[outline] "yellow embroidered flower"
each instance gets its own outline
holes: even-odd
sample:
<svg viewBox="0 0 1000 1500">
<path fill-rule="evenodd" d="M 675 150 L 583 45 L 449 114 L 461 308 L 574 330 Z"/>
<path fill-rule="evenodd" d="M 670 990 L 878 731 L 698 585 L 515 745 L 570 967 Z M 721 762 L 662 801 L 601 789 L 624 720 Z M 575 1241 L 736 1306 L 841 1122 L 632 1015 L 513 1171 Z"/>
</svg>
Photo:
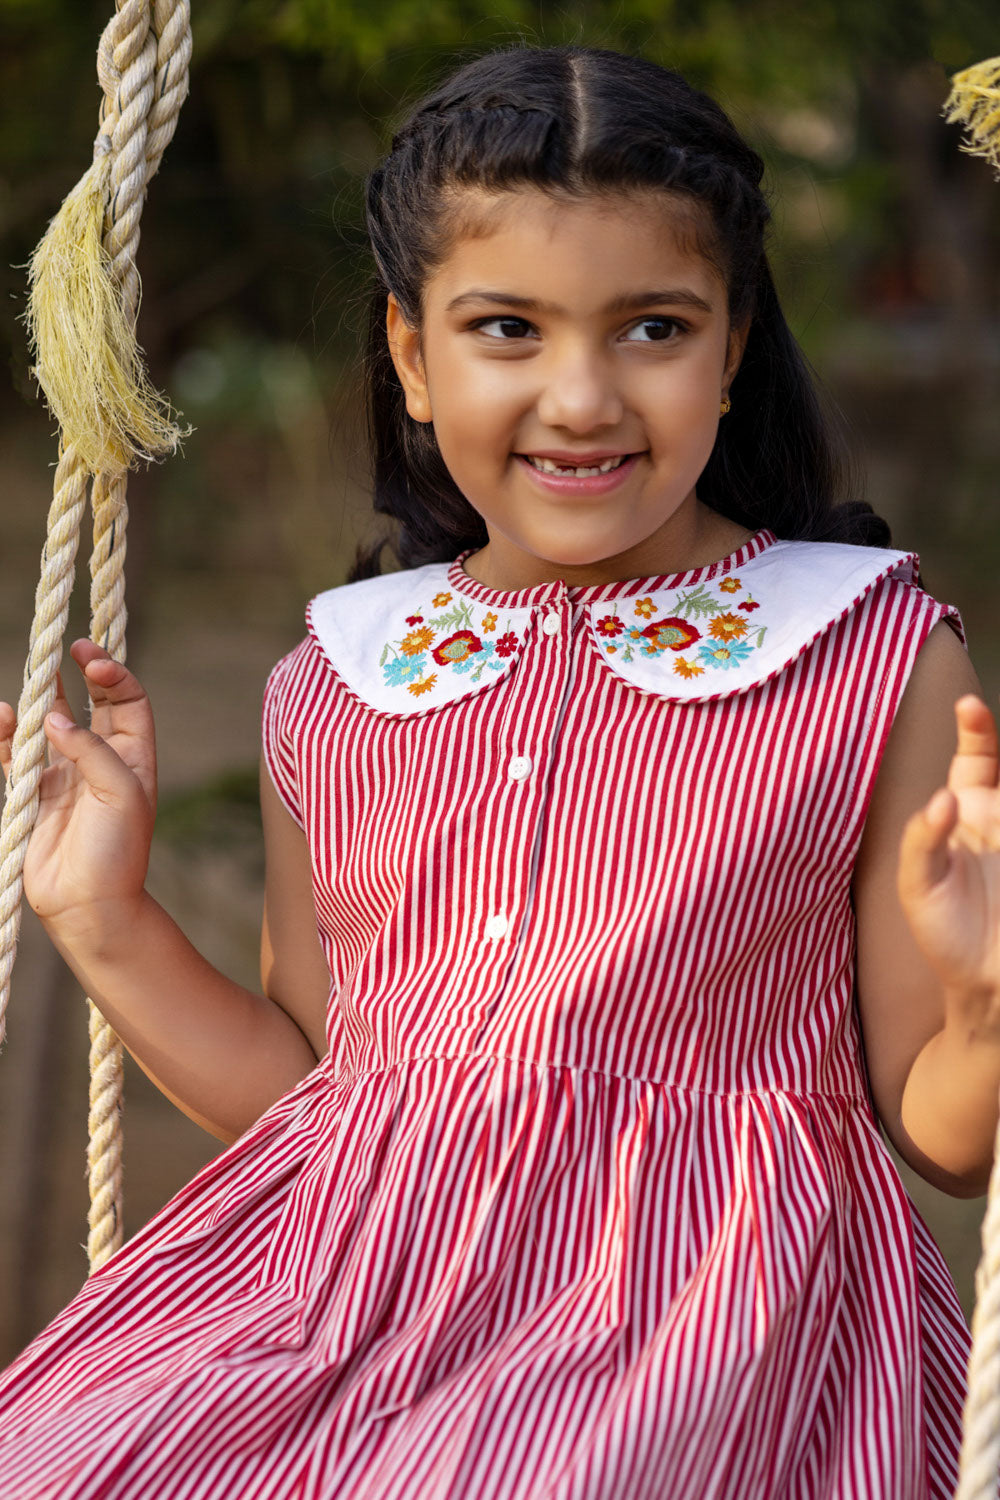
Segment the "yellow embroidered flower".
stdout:
<svg viewBox="0 0 1000 1500">
<path fill-rule="evenodd" d="M 714 617 L 709 624 L 708 631 L 711 636 L 718 640 L 726 641 L 743 638 L 747 633 L 747 623 L 744 618 L 732 613 L 726 613 Z"/>
<path fill-rule="evenodd" d="M 635 613 L 645 618 L 651 617 L 655 612 L 654 601 L 650 598 L 636 600 L 635 609 Z"/>
<path fill-rule="evenodd" d="M 435 607 L 442 607 L 451 602 L 452 596 L 450 592 L 441 592 L 434 596 L 432 602 Z"/>
<path fill-rule="evenodd" d="M 497 621 L 497 617 L 494 613 L 489 613 L 483 618 L 481 629 L 486 633 L 492 632 L 496 629 Z"/>
<path fill-rule="evenodd" d="M 410 656 L 418 655 L 430 646 L 434 639 L 434 630 L 426 628 L 413 630 L 401 640 L 400 647 L 403 654 Z"/>
<path fill-rule="evenodd" d="M 437 679 L 437 674 L 435 673 L 420 680 L 407 685 L 407 690 L 416 697 L 431 690 Z"/>
<path fill-rule="evenodd" d="M 727 577 L 721 581 L 718 586 L 720 590 L 729 593 L 734 593 L 740 590 L 741 583 L 738 578 Z"/>
<path fill-rule="evenodd" d="M 674 670 L 676 674 L 684 678 L 691 678 L 704 674 L 704 669 L 692 661 L 688 661 L 683 658 L 679 657 L 675 661 L 674 666 Z"/>
</svg>

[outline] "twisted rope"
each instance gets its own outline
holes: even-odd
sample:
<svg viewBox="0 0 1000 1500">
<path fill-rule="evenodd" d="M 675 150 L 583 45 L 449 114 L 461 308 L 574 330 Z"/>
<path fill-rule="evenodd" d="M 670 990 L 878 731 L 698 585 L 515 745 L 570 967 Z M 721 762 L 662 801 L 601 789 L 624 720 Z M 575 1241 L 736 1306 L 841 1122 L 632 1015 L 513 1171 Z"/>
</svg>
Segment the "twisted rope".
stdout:
<svg viewBox="0 0 1000 1500">
<path fill-rule="evenodd" d="M 127 520 L 126 471 L 141 446 L 122 447 L 120 436 L 133 413 L 104 410 L 102 387 L 95 401 L 92 433 L 78 435 L 76 442 L 60 439 L 60 451 L 14 741 L 10 777 L 0 832 L 0 1042 L 4 1036 L 11 975 L 19 931 L 24 858 L 39 804 L 39 785 L 45 758 L 44 718 L 54 701 L 88 482 L 93 473 L 94 548 L 91 560 L 91 634 L 117 661 L 125 660 L 124 556 Z M 178 113 L 187 93 L 191 42 L 188 0 L 129 0 L 116 0 L 116 12 L 101 37 L 96 65 L 103 93 L 93 167 L 77 188 L 82 200 L 107 178 L 102 244 L 108 274 L 117 288 L 126 326 L 134 329 L 141 297 L 136 263 L 140 220 L 146 189 L 175 130 Z M 90 1001 L 91 1074 L 88 1157 L 90 1197 L 88 1252 L 91 1271 L 97 1269 L 122 1243 L 121 1160 L 122 1049 L 116 1035 Z M 88 464 L 79 451 L 81 436 L 102 461 Z M 136 371 L 129 370 L 129 395 L 135 391 Z M 44 355 L 36 372 L 45 386 Z"/>
</svg>

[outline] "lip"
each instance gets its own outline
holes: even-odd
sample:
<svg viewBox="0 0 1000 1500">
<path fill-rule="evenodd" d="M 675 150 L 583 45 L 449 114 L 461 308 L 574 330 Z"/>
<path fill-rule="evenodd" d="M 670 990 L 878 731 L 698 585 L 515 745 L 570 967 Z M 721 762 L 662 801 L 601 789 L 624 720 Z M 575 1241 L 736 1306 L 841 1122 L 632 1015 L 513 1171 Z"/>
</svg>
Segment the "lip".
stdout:
<svg viewBox="0 0 1000 1500">
<path fill-rule="evenodd" d="M 540 488 L 551 494 L 588 495 L 603 494 L 616 488 L 627 480 L 634 471 L 642 454 L 636 453 L 631 455 L 618 467 L 606 473 L 589 476 L 559 475 L 544 472 L 534 467 L 525 455 L 519 454 L 514 455 L 522 468 Z M 612 452 L 605 457 L 616 457 Z M 533 456 L 551 456 L 538 454 Z"/>
</svg>

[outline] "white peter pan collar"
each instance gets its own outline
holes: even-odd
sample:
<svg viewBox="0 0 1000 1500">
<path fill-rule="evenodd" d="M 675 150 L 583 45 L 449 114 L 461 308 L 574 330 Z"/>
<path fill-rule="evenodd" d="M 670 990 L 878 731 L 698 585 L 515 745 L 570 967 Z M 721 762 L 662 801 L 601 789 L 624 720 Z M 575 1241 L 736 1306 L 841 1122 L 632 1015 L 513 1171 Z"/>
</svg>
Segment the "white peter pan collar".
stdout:
<svg viewBox="0 0 1000 1500">
<path fill-rule="evenodd" d="M 496 591 L 470 577 L 461 565 L 473 548 L 450 563 L 435 563 L 342 585 L 315 596 L 306 610 L 309 631 L 348 688 L 371 709 L 394 716 L 407 716 L 446 706 L 496 685 L 512 672 L 529 638 L 534 649 L 547 639 L 541 623 L 565 599 L 585 611 L 587 644 L 618 678 L 638 689 L 672 701 L 707 700 L 744 691 L 776 675 L 888 575 L 910 584 L 920 581 L 917 553 L 839 543 L 781 540 L 765 528 L 728 558 L 681 574 L 621 580 L 602 585 L 568 586 L 561 579 L 517 591 Z"/>
</svg>

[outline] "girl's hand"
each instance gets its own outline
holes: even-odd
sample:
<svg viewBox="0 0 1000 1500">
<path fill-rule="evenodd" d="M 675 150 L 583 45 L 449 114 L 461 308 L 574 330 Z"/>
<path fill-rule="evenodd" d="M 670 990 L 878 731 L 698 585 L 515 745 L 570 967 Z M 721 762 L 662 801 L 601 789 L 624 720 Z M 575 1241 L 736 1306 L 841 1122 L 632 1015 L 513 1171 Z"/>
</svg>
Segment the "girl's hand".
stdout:
<svg viewBox="0 0 1000 1500">
<path fill-rule="evenodd" d="M 156 803 L 156 771 L 153 721 L 148 699 L 135 677 L 93 641 L 77 640 L 70 651 L 82 672 L 93 705 L 91 730 L 74 724 L 60 677 L 57 700 L 45 721 L 50 763 L 41 776 L 39 813 L 27 850 L 23 874 L 25 897 L 55 938 L 57 932 L 95 933 L 116 920 L 141 895 L 146 876 Z M 17 725 L 13 708 L 0 702 L 0 760 L 5 778 L 9 775 L 12 739 Z"/>
<path fill-rule="evenodd" d="M 1000 805 L 998 737 L 993 715 L 980 697 L 969 693 L 955 702 L 958 740 L 946 783 L 906 825 L 901 843 L 898 870 L 898 895 L 916 941 L 944 985 L 951 1020 L 961 1021 L 983 1039 L 1000 1042 Z"/>
</svg>

